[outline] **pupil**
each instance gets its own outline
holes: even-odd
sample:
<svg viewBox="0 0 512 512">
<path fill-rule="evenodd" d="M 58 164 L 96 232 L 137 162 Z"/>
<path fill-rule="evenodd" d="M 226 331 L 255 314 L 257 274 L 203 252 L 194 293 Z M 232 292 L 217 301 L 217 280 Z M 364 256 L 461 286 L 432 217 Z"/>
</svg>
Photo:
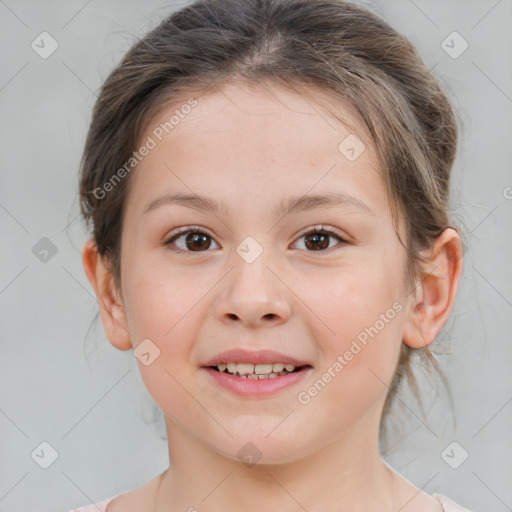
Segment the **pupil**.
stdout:
<svg viewBox="0 0 512 512">
<path fill-rule="evenodd" d="M 210 245 L 209 238 L 208 236 L 200 233 L 189 233 L 186 237 L 186 244 L 188 249 L 195 251 L 195 250 L 208 249 Z M 191 244 L 188 243 L 191 242 Z"/>
<path fill-rule="evenodd" d="M 327 248 L 329 245 L 329 236 L 325 234 L 318 233 L 314 233 L 306 236 L 306 244 L 308 248 L 312 248 L 315 250 Z M 313 247 L 307 242 L 313 240 Z M 321 245 L 314 245 L 319 244 Z"/>
</svg>

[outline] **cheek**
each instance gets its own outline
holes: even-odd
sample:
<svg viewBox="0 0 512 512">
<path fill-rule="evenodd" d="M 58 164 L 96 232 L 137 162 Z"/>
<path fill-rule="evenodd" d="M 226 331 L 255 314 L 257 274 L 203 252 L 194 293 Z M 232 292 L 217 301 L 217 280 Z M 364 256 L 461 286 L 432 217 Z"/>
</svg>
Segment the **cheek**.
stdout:
<svg viewBox="0 0 512 512">
<path fill-rule="evenodd" d="M 351 264 L 323 273 L 317 273 L 313 281 L 309 278 L 295 285 L 299 295 L 313 314 L 316 332 L 320 339 L 332 340 L 333 346 L 344 340 L 350 340 L 361 334 L 363 339 L 365 330 L 377 324 L 377 331 L 390 331 L 389 324 L 400 324 L 402 317 L 398 314 L 403 308 L 399 276 L 388 270 L 378 261 L 361 261 L 356 264 Z"/>
<path fill-rule="evenodd" d="M 386 269 L 376 261 L 346 267 L 340 271 L 336 279 L 318 276 L 315 280 L 315 286 L 309 288 L 305 302 L 316 315 L 308 315 L 311 320 L 311 329 L 321 348 L 323 354 L 321 371 L 329 372 L 320 380 L 333 383 L 328 385 L 332 390 L 332 400 L 341 401 L 351 405 L 354 400 L 358 408 L 384 396 L 394 371 L 400 350 L 405 308 L 401 301 L 399 276 L 384 270 Z"/>
<path fill-rule="evenodd" d="M 142 379 L 155 402 L 165 410 L 165 403 L 180 402 L 183 388 L 178 383 L 186 381 L 190 363 L 189 356 L 192 350 L 198 322 L 194 314 L 194 309 L 205 294 L 205 290 L 186 279 L 163 272 L 163 267 L 149 267 L 142 269 L 133 268 L 126 281 L 127 315 L 129 330 Z"/>
<path fill-rule="evenodd" d="M 172 347 L 170 341 L 178 330 L 182 329 L 182 319 L 194 314 L 194 307 L 199 303 L 213 283 L 212 276 L 201 275 L 197 273 L 185 272 L 178 267 L 160 263 L 156 264 L 148 263 L 131 267 L 127 280 L 126 293 L 128 300 L 127 316 L 130 330 L 135 345 L 145 338 L 153 339 L 157 343 Z"/>
<path fill-rule="evenodd" d="M 304 404 L 304 410 L 308 417 L 315 417 L 315 423 L 321 426 L 320 418 L 328 411 L 333 436 L 341 430 L 348 429 L 368 414 L 380 419 L 383 403 L 388 391 L 398 359 L 401 342 L 401 332 L 402 315 L 391 308 L 383 311 L 385 316 L 388 311 L 387 323 L 383 320 L 369 317 L 365 314 L 353 315 L 338 314 L 337 322 L 332 324 L 337 335 L 323 337 L 323 363 L 318 369 L 314 378 L 301 390 L 303 394 L 297 397 L 300 404 Z"/>
</svg>

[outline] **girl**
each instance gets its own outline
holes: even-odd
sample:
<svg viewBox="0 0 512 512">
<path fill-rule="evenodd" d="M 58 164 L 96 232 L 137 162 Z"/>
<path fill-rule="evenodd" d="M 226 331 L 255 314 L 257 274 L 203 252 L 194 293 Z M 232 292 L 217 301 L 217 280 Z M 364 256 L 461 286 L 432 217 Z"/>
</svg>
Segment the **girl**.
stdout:
<svg viewBox="0 0 512 512">
<path fill-rule="evenodd" d="M 408 373 L 412 352 L 426 353 L 450 315 L 462 270 L 462 242 L 448 216 L 449 178 L 456 152 L 458 132 L 455 114 L 442 88 L 408 40 L 367 9 L 339 0 L 198 0 L 171 15 L 131 48 L 104 84 L 94 110 L 81 164 L 81 210 L 93 233 L 83 250 L 84 269 L 97 295 L 104 329 L 112 345 L 121 350 L 133 350 L 143 381 L 165 418 L 170 468 L 143 485 L 76 511 L 126 512 L 276 510 L 404 512 L 467 511 L 441 494 L 429 495 L 406 480 L 381 459 L 378 434 L 402 375 Z"/>
</svg>

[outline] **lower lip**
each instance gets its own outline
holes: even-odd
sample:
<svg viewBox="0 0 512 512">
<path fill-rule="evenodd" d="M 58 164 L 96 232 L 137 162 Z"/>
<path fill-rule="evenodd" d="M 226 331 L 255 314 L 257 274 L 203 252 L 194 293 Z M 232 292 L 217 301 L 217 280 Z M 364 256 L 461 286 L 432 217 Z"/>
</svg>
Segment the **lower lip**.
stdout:
<svg viewBox="0 0 512 512">
<path fill-rule="evenodd" d="M 247 396 L 258 397 L 272 395 L 283 389 L 298 383 L 308 375 L 313 368 L 309 366 L 299 371 L 269 379 L 252 379 L 236 377 L 225 372 L 221 372 L 208 367 L 202 367 L 211 377 L 215 383 L 228 390 L 240 396 Z"/>
</svg>

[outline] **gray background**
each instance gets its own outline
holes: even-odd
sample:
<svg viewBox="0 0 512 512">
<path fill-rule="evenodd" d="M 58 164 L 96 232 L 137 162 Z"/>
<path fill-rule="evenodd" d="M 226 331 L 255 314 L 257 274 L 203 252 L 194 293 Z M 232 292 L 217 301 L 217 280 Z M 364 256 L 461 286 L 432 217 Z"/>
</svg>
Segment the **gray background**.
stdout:
<svg viewBox="0 0 512 512">
<path fill-rule="evenodd" d="M 3 63 L 0 70 L 1 152 L 0 226 L 2 239 L 0 286 L 1 325 L 0 396 L 0 511 L 63 511 L 117 494 L 145 482 L 168 467 L 168 456 L 161 423 L 152 424 L 154 406 L 140 379 L 132 352 L 117 352 L 106 339 L 99 320 L 83 343 L 97 306 L 82 267 L 80 251 L 87 236 L 77 214 L 77 170 L 96 90 L 130 45 L 179 4 L 156 1 L 0 1 L 0 45 Z M 403 397 L 410 417 L 387 460 L 406 477 L 427 492 L 441 492 L 477 511 L 512 511 L 512 296 L 510 255 L 512 251 L 512 157 L 512 0 L 458 1 L 382 1 L 361 2 L 380 13 L 415 43 L 428 66 L 441 78 L 465 123 L 454 171 L 453 215 L 467 237 L 464 275 L 453 315 L 444 332 L 453 354 L 439 358 L 455 394 L 455 427 L 445 398 L 438 398 L 426 423 L 421 421 L 413 398 Z M 30 46 L 43 30 L 49 32 L 60 46 L 51 56 L 44 60 Z M 441 43 L 455 30 L 470 44 L 467 50 L 456 59 L 446 53 Z M 47 469 L 41 468 L 51 451 L 39 445 L 46 440 L 59 455 Z M 44 256 L 45 237 L 51 240 L 58 252 Z M 464 449 L 470 456 L 455 470 L 441 456 L 456 465 L 463 459 Z M 453 441 L 460 444 L 444 452 Z"/>
</svg>

